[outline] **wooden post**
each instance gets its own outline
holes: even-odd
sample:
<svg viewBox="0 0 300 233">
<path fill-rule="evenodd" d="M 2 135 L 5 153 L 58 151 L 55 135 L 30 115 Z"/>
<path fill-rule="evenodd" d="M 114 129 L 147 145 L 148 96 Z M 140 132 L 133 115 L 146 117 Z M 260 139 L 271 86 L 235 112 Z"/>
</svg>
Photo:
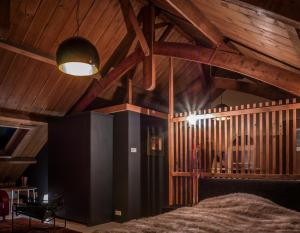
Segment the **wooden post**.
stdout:
<svg viewBox="0 0 300 233">
<path fill-rule="evenodd" d="M 174 161 L 174 125 L 172 119 L 173 121 L 174 111 L 174 102 L 173 81 L 173 62 L 172 57 L 170 57 L 169 62 L 169 105 L 168 126 L 168 143 L 169 163 L 169 205 L 173 205 L 174 203 L 174 185 L 173 181 Z"/>
</svg>

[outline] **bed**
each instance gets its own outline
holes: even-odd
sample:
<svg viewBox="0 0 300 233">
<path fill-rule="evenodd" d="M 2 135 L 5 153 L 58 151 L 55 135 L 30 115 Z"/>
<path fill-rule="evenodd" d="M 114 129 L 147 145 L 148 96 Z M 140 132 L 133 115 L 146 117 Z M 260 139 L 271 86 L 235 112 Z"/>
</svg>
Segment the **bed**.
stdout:
<svg viewBox="0 0 300 233">
<path fill-rule="evenodd" d="M 158 233 L 181 232 L 191 233 L 200 232 L 207 232 L 211 233 L 218 232 L 230 232 L 234 233 L 243 232 L 276 232 L 285 233 L 300 232 L 300 213 L 286 208 L 276 204 L 269 200 L 255 195 L 239 193 L 205 199 L 192 207 L 183 207 L 167 213 L 152 217 L 129 221 L 113 229 L 107 230 L 98 230 L 93 233 L 141 233 Z"/>
</svg>

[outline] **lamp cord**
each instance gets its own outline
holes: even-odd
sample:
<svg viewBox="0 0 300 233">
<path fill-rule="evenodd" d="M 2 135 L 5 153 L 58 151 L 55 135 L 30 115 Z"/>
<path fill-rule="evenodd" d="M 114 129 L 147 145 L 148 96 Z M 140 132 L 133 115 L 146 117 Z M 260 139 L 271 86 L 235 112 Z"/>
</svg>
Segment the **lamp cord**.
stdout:
<svg viewBox="0 0 300 233">
<path fill-rule="evenodd" d="M 79 30 L 80 26 L 79 19 L 79 14 L 80 0 L 77 0 L 76 13 L 76 18 L 77 28 L 75 33 L 77 37 L 79 34 Z"/>
</svg>

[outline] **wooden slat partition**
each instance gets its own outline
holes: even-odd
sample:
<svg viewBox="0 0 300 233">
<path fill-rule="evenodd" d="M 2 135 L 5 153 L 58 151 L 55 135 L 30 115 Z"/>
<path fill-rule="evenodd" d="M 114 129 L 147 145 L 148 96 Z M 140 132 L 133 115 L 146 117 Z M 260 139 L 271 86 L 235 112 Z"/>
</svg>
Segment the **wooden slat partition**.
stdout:
<svg viewBox="0 0 300 233">
<path fill-rule="evenodd" d="M 298 179 L 300 176 L 300 163 L 297 159 L 298 154 L 297 149 L 297 125 L 299 121 L 300 103 L 294 100 L 276 101 L 243 106 L 238 106 L 221 109 L 214 109 L 202 110 L 197 113 L 181 113 L 177 114 L 171 120 L 174 129 L 173 136 L 174 152 L 170 160 L 174 159 L 174 170 L 170 174 L 174 179 L 174 189 L 175 204 L 180 205 L 191 205 L 198 202 L 198 181 L 199 177 L 212 177 L 250 179 L 248 178 L 267 179 Z M 196 117 L 195 124 L 188 122 L 190 116 Z"/>
</svg>

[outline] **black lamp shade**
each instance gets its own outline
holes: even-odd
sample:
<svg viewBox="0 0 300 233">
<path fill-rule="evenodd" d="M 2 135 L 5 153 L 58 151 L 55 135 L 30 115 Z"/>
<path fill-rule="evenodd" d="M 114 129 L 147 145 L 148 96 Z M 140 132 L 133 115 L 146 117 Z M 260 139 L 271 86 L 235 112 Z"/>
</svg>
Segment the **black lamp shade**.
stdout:
<svg viewBox="0 0 300 233">
<path fill-rule="evenodd" d="M 94 45 L 87 40 L 81 37 L 73 37 L 66 40 L 61 43 L 57 50 L 56 57 L 57 65 L 60 71 L 64 73 L 76 76 L 86 76 L 93 75 L 99 72 L 99 65 L 100 61 L 99 56 L 97 50 Z"/>
</svg>

